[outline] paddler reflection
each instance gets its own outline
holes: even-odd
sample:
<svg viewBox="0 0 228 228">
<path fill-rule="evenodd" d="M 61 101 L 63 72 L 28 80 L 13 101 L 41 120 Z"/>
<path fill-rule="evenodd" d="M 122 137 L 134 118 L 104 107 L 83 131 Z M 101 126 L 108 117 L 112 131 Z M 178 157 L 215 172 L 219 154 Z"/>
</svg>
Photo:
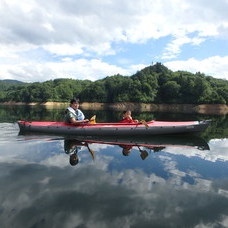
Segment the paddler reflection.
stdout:
<svg viewBox="0 0 228 228">
<path fill-rule="evenodd" d="M 87 142 L 83 142 L 75 139 L 65 139 L 64 142 L 64 149 L 65 153 L 69 155 L 69 161 L 70 165 L 74 166 L 78 164 L 79 163 L 79 159 L 78 154 L 82 149 L 82 147 L 87 147 L 87 148 L 91 155 L 93 160 L 94 160 L 94 151 L 90 149 L 90 148 Z"/>
<path fill-rule="evenodd" d="M 119 145 L 122 149 L 123 147 L 122 152 L 122 154 L 125 156 L 129 156 L 133 147 L 132 145 Z M 141 159 L 144 160 L 147 158 L 148 154 L 149 153 L 145 150 L 142 150 L 138 145 L 138 151 L 139 149 Z"/>
<path fill-rule="evenodd" d="M 147 138 L 145 137 L 137 137 L 139 138 L 134 137 L 134 139 L 125 137 L 94 137 L 96 136 L 85 137 L 83 136 L 72 139 L 65 139 L 64 143 L 64 147 L 65 153 L 70 155 L 70 165 L 78 165 L 79 161 L 78 153 L 81 151 L 82 147 L 86 147 L 90 153 L 94 160 L 94 151 L 90 149 L 89 145 L 96 144 L 104 144 L 118 146 L 122 149 L 122 156 L 130 156 L 132 149 L 139 151 L 141 159 L 145 160 L 152 151 L 154 153 L 163 151 L 166 148 L 194 148 L 200 150 L 210 150 L 209 146 L 205 140 L 199 137 L 194 136 L 176 136 L 155 136 Z"/>
</svg>

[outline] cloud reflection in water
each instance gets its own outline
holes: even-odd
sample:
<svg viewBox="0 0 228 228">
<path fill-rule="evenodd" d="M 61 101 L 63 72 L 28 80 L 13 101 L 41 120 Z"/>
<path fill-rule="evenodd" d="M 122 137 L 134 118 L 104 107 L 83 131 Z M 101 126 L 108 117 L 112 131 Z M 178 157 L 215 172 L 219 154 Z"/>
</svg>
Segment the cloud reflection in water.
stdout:
<svg viewBox="0 0 228 228">
<path fill-rule="evenodd" d="M 73 167 L 68 164 L 68 155 L 64 153 L 63 140 L 49 141 L 37 140 L 35 144 L 30 142 L 10 144 L 1 155 L 0 178 L 1 191 L 0 200 L 0 220 L 3 227 L 100 227 L 153 227 L 200 227 L 204 224 L 208 226 L 227 226 L 228 212 L 228 180 L 227 176 L 212 178 L 208 176 L 204 176 L 202 170 L 197 169 L 196 161 L 187 155 L 192 149 L 186 148 L 182 149 L 182 154 L 168 153 L 169 147 L 157 153 L 151 153 L 144 161 L 140 157 L 136 147 L 127 158 L 122 155 L 120 147 L 116 146 L 97 144 L 91 147 L 95 152 L 95 161 L 93 161 L 89 152 L 84 147 L 80 153 L 80 162 L 77 166 Z M 205 162 L 209 162 L 206 167 L 217 173 L 219 167 L 214 166 L 215 161 L 207 161 L 202 158 L 198 157 L 198 161 L 203 167 Z M 193 180 L 190 184 L 185 178 Z M 159 174 L 158 170 L 162 170 L 163 174 Z M 181 167 L 187 164 L 186 169 Z M 224 167 L 227 161 L 223 161 Z M 226 168 L 224 172 L 228 173 Z"/>
</svg>

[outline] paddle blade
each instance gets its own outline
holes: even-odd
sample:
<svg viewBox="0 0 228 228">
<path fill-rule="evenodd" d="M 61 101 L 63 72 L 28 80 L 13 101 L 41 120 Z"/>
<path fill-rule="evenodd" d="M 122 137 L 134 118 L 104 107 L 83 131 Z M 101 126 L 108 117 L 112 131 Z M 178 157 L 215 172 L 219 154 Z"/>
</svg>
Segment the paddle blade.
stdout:
<svg viewBox="0 0 228 228">
<path fill-rule="evenodd" d="M 142 160 L 146 160 L 144 159 L 148 156 L 148 152 L 145 150 L 141 150 L 140 153 L 141 151 L 140 157 L 141 155 Z"/>
<path fill-rule="evenodd" d="M 90 120 L 90 124 L 96 124 L 96 115 L 95 115 L 91 117 Z"/>
<path fill-rule="evenodd" d="M 145 125 L 145 127 L 149 128 L 149 126 L 145 120 L 140 120 L 139 122 Z"/>
</svg>

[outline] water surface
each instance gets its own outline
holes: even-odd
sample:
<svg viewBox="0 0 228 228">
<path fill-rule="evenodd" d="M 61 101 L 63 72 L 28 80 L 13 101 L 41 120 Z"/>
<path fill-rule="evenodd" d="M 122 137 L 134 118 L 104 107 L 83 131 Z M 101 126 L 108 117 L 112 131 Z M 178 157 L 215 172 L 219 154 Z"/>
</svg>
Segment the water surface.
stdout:
<svg viewBox="0 0 228 228">
<path fill-rule="evenodd" d="M 16 120 L 62 120 L 63 110 L 47 110 L 41 107 L 28 107 L 24 106 L 10 107 L 0 106 L 0 218 L 1 227 L 146 227 L 228 227 L 228 141 L 227 128 L 228 122 L 226 116 L 212 116 L 177 114 L 139 113 L 133 113 L 137 119 L 178 120 L 189 120 L 212 119 L 212 124 L 204 133 L 196 137 L 190 136 L 132 138 L 126 137 L 114 139 L 106 138 L 107 143 L 99 142 L 103 139 L 84 138 L 82 142 L 77 138 L 65 138 L 61 136 L 35 135 L 20 135 Z M 117 121 L 121 114 L 117 112 L 105 111 L 101 112 L 85 111 L 86 116 L 98 115 L 100 122 Z M 78 157 L 78 163 L 70 166 L 70 159 L 72 155 Z M 126 150 L 126 144 L 130 145 Z"/>
</svg>

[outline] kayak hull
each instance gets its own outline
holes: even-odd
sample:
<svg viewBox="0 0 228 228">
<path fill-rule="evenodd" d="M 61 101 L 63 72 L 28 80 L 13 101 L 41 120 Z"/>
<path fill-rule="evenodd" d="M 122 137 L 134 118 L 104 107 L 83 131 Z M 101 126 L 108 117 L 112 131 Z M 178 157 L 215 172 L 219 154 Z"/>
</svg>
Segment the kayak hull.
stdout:
<svg viewBox="0 0 228 228">
<path fill-rule="evenodd" d="M 177 134 L 188 133 L 195 133 L 203 131 L 207 128 L 210 122 L 209 120 L 204 120 L 202 121 L 197 121 L 175 122 L 157 121 L 153 121 L 147 122 L 147 127 L 143 124 L 134 124 L 112 123 L 86 124 L 74 126 L 76 125 L 66 124 L 63 122 L 40 122 L 18 121 L 18 123 L 21 132 L 35 132 L 51 134 L 71 135 L 84 136 L 116 136 L 151 135 Z"/>
</svg>

